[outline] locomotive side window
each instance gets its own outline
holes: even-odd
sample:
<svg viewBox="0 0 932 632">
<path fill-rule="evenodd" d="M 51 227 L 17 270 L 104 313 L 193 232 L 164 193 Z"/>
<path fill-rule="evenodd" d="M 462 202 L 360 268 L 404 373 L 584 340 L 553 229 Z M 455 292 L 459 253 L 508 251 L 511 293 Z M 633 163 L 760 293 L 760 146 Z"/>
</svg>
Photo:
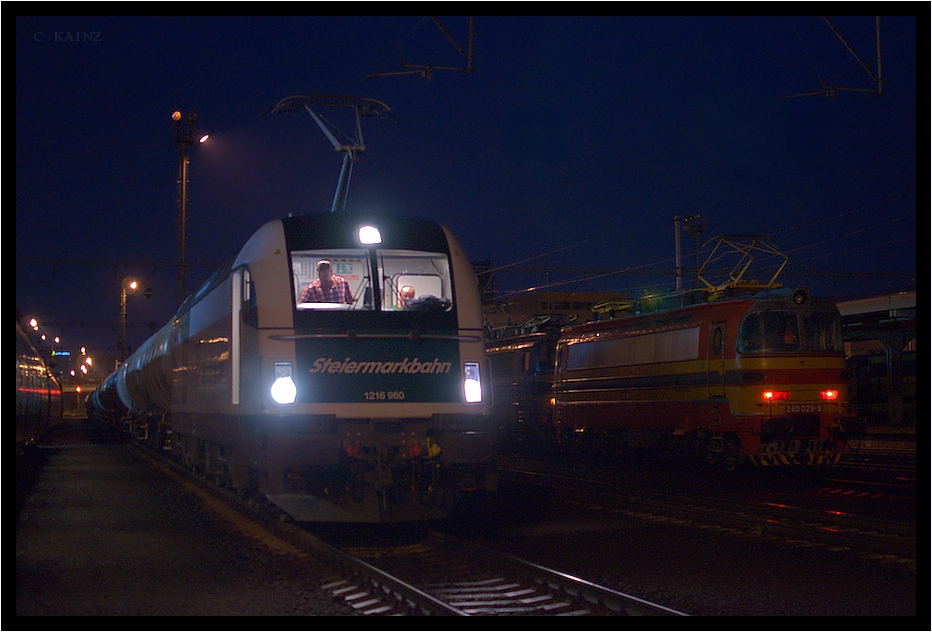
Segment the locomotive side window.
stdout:
<svg viewBox="0 0 932 632">
<path fill-rule="evenodd" d="M 712 332 L 711 341 L 711 351 L 715 356 L 721 354 L 723 342 L 723 335 L 721 327 L 715 327 Z"/>
<path fill-rule="evenodd" d="M 699 358 L 699 327 L 644 334 L 606 340 L 592 339 L 573 344 L 567 346 L 567 370 L 623 366 L 692 360 Z"/>
</svg>

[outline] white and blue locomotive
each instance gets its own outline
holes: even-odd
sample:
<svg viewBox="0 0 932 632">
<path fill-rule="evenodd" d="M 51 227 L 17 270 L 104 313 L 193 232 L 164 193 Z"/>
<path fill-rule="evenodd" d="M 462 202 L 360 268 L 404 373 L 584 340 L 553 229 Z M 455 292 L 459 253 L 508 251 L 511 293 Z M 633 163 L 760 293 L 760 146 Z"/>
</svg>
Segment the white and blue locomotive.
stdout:
<svg viewBox="0 0 932 632">
<path fill-rule="evenodd" d="M 269 221 L 250 238 L 232 262 L 186 300 L 172 320 L 148 340 L 89 398 L 91 412 L 122 420 L 170 449 L 174 459 L 241 493 L 263 495 L 298 521 L 389 522 L 425 520 L 444 516 L 461 495 L 495 490 L 495 431 L 489 416 L 491 393 L 477 281 L 471 265 L 455 237 L 442 225 L 415 218 L 384 214 L 331 213 Z M 351 303 L 300 303 L 301 292 L 317 276 L 317 261 L 330 260 L 333 272 L 349 282 Z M 415 298 L 405 303 L 399 296 L 402 286 L 414 287 Z"/>
</svg>

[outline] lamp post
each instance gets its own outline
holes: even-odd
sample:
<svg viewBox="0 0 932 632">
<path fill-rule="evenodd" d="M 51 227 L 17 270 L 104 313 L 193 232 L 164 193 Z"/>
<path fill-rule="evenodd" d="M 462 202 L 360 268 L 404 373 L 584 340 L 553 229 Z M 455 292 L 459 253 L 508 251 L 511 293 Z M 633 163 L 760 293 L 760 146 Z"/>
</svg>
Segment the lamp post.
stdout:
<svg viewBox="0 0 932 632">
<path fill-rule="evenodd" d="M 699 242 L 700 235 L 706 231 L 705 221 L 699 213 L 690 215 L 684 217 L 682 227 L 685 232 L 694 235 L 695 269 L 697 277 L 699 272 L 700 249 Z"/>
<path fill-rule="evenodd" d="M 678 291 L 682 289 L 683 269 L 682 262 L 680 237 L 681 233 L 681 229 L 695 236 L 696 246 L 696 257 L 697 275 L 698 273 L 698 261 L 699 257 L 698 236 L 705 230 L 704 226 L 700 223 L 701 215 L 696 214 L 683 217 L 674 216 L 675 234 L 675 289 Z"/>
<path fill-rule="evenodd" d="M 203 143 L 208 139 L 209 135 L 205 133 L 198 133 L 195 128 L 196 114 L 190 111 L 186 116 L 179 111 L 174 111 L 172 115 L 173 127 L 173 142 L 179 150 L 178 202 L 178 306 L 185 300 L 185 274 L 186 270 L 185 253 L 188 185 L 189 147 L 196 139 L 198 143 Z"/>
<path fill-rule="evenodd" d="M 119 345 L 120 349 L 120 362 L 125 361 L 126 355 L 126 339 L 125 335 L 126 321 L 126 313 L 127 291 L 135 291 L 139 284 L 135 280 L 125 277 L 121 283 L 120 319 L 120 341 Z"/>
</svg>

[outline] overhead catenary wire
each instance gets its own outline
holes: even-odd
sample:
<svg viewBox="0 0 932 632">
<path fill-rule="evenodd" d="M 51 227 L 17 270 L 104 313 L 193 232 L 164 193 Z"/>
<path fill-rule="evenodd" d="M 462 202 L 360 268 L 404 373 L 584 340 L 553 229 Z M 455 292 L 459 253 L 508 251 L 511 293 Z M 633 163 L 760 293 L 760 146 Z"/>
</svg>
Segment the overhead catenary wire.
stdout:
<svg viewBox="0 0 932 632">
<path fill-rule="evenodd" d="M 658 276 L 666 273 L 664 266 L 673 262 L 675 258 L 670 257 L 639 265 L 632 265 L 604 272 L 588 273 L 573 278 L 539 284 L 518 289 L 502 291 L 499 297 L 501 301 L 519 295 L 573 285 L 588 283 L 598 280 L 623 275 L 640 276 L 651 275 Z M 789 226 L 772 231 L 767 235 L 772 239 L 774 235 L 788 234 L 867 211 L 915 197 L 915 191 L 838 212 L 811 222 Z M 786 277 L 803 276 L 810 277 L 821 276 L 827 279 L 848 278 L 913 280 L 916 275 L 888 273 L 880 271 L 868 272 L 808 271 L 802 274 L 790 268 L 781 273 Z M 869 231 L 877 230 L 916 216 L 914 211 L 867 227 L 854 229 L 784 251 L 785 254 L 796 253 Z M 495 271 L 511 270 L 528 273 L 528 270 L 514 270 L 519 266 L 531 261 L 545 257 L 596 239 L 592 238 L 562 248 L 497 267 Z M 638 285 L 604 291 L 611 293 L 625 293 L 657 290 L 657 284 Z M 850 250 L 819 254 L 817 259 L 844 254 Z M 879 247 L 885 244 L 870 244 L 852 250 L 862 250 L 869 247 Z M 799 266 L 809 260 L 790 261 L 790 266 Z M 760 263 L 766 263 L 768 256 L 760 258 Z"/>
</svg>

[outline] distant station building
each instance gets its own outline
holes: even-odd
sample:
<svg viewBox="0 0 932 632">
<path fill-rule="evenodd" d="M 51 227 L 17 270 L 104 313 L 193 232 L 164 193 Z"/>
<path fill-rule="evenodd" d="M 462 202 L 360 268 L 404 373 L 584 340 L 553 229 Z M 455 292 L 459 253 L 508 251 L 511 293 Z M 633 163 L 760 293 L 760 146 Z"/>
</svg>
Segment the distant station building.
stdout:
<svg viewBox="0 0 932 632">
<path fill-rule="evenodd" d="M 866 423 L 866 436 L 894 449 L 911 443 L 914 450 L 916 424 L 916 292 L 912 291 L 841 302 L 838 306 L 842 319 L 846 353 L 853 380 L 859 417 Z"/>
<path fill-rule="evenodd" d="M 483 310 L 486 326 L 493 331 L 516 327 L 550 317 L 555 321 L 563 323 L 582 323 L 592 320 L 594 306 L 614 300 L 627 300 L 627 295 L 615 293 L 585 292 L 563 292 L 541 291 L 520 294 L 508 299 L 484 303 Z"/>
<path fill-rule="evenodd" d="M 60 349 L 52 352 L 50 365 L 62 388 L 62 408 L 63 416 L 67 418 L 82 418 L 86 416 L 85 400 L 89 394 L 99 386 L 99 372 L 88 360 L 88 356 L 82 352 Z"/>
</svg>

